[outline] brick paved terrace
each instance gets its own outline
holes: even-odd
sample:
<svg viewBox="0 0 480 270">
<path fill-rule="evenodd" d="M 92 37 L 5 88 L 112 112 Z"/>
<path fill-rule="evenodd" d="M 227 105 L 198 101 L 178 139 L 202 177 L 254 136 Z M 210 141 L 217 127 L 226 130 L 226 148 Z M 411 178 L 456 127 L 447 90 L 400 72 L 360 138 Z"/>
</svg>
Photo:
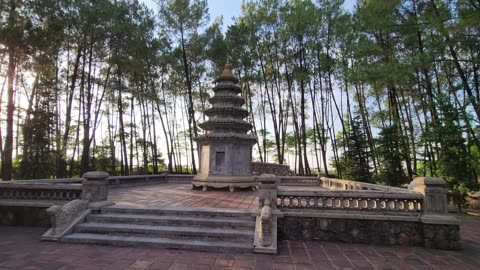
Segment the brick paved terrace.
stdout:
<svg viewBox="0 0 480 270">
<path fill-rule="evenodd" d="M 47 228 L 15 227 L 0 227 L 0 270 L 35 269 L 93 270 L 100 269 L 108 270 L 135 269 L 268 269 L 419 269 L 456 269 L 461 270 L 480 269 L 480 217 L 460 216 L 463 221 L 461 228 L 463 251 L 446 251 L 413 247 L 374 246 L 354 244 L 310 242 L 292 242 L 284 241 L 279 243 L 279 252 L 277 256 L 264 255 L 198 252 L 168 249 L 158 249 L 69 244 L 64 244 L 52 242 L 40 242 L 40 236 Z"/>
<path fill-rule="evenodd" d="M 112 188 L 109 191 L 109 195 L 108 199 L 112 201 L 117 205 L 130 206 L 179 206 L 202 207 L 227 208 L 258 208 L 257 193 L 248 189 L 235 192 L 229 192 L 228 189 L 213 189 L 206 192 L 197 189 L 192 190 L 190 184 L 158 184 L 154 185 Z"/>
</svg>

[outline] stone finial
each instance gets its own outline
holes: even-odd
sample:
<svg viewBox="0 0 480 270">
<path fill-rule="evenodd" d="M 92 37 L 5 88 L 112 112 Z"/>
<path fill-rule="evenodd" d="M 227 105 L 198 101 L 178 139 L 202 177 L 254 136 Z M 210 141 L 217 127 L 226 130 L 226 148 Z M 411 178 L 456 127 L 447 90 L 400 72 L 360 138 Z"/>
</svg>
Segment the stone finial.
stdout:
<svg viewBox="0 0 480 270">
<path fill-rule="evenodd" d="M 232 66 L 229 60 L 229 58 L 227 55 L 227 60 L 223 71 L 222 76 L 231 76 L 229 77 L 233 76 L 232 67 Z"/>
<path fill-rule="evenodd" d="M 97 171 L 87 172 L 81 177 L 85 179 L 82 183 L 82 199 L 89 201 L 88 207 L 94 210 L 97 210 L 105 206 L 114 204 L 108 200 L 108 189 L 109 179 L 108 181 L 109 174 L 105 172 Z"/>
<path fill-rule="evenodd" d="M 106 172 L 100 171 L 91 171 L 83 174 L 82 177 L 83 178 L 90 181 L 96 181 L 108 179 L 107 178 L 111 176 Z"/>
</svg>

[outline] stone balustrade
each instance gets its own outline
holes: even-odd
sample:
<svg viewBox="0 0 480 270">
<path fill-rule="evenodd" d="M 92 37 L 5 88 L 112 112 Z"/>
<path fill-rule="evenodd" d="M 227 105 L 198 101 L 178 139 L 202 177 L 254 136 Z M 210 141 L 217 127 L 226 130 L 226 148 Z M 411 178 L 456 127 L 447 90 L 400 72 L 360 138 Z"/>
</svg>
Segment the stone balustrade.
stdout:
<svg viewBox="0 0 480 270">
<path fill-rule="evenodd" d="M 418 215 L 422 213 L 423 205 L 423 198 L 422 194 L 402 192 L 404 193 L 391 193 L 371 191 L 359 191 L 319 190 L 315 191 L 301 190 L 287 190 L 279 188 L 277 199 L 277 207 L 282 210 L 292 211 L 293 210 L 321 210 L 344 211 L 352 212 L 353 211 L 367 211 L 371 213 L 392 213 L 406 215 Z"/>
<path fill-rule="evenodd" d="M 166 182 L 169 183 L 180 183 L 189 184 L 192 182 L 194 175 L 186 174 L 168 174 L 166 177 Z"/>
<path fill-rule="evenodd" d="M 278 179 L 279 180 L 278 185 L 287 186 L 319 186 L 321 183 L 320 178 L 316 177 L 302 176 L 279 176 Z"/>
<path fill-rule="evenodd" d="M 41 179 L 21 180 L 17 180 L 5 182 L 0 182 L 1 185 L 16 184 L 51 184 L 53 183 L 58 184 L 62 183 L 63 184 L 80 184 L 85 179 L 81 178 L 57 178 L 53 179 Z"/>
<path fill-rule="evenodd" d="M 403 193 L 407 192 L 408 194 L 408 189 L 375 184 L 367 183 L 355 181 L 339 179 L 335 178 L 324 177 L 320 177 L 320 186 L 321 186 L 327 189 L 334 190 L 366 190 L 377 191 L 392 192 Z"/>
<path fill-rule="evenodd" d="M 188 174 L 175 174 L 161 173 L 163 174 L 145 175 L 118 176 L 110 176 L 108 179 L 109 185 L 114 186 L 137 185 L 141 185 L 155 183 L 180 183 L 191 184 L 194 175 Z"/>
<path fill-rule="evenodd" d="M 9 225 L 40 226 L 49 226 L 49 218 L 44 210 L 53 205 L 61 205 L 73 200 L 80 198 L 82 193 L 82 184 L 64 184 L 26 183 L 18 183 L 14 182 L 4 183 L 0 184 L 0 225 Z"/>
<path fill-rule="evenodd" d="M 166 182 L 166 177 L 167 179 L 168 174 L 156 174 L 152 175 L 141 175 L 119 176 L 110 176 L 107 180 L 109 181 L 109 185 L 111 186 L 128 185 L 141 185 L 151 183 L 162 183 Z"/>
<path fill-rule="evenodd" d="M 399 188 L 324 177 L 320 177 L 320 184 L 306 187 L 284 186 L 278 186 L 276 206 L 283 214 L 285 218 L 279 219 L 278 229 L 280 238 L 290 240 L 304 240 L 337 241 L 353 243 L 403 245 L 419 245 L 432 248 L 447 249 L 459 249 L 459 221 L 454 217 L 447 215 L 447 202 L 445 181 L 438 178 L 418 177 L 410 184 L 409 189 Z"/>
<path fill-rule="evenodd" d="M 5 204 L 9 205 L 9 202 L 18 201 L 45 201 L 46 205 L 50 205 L 56 202 L 65 202 L 80 198 L 82 191 L 82 185 L 78 184 L 23 184 L 9 183 L 0 185 L 0 204 Z"/>
</svg>

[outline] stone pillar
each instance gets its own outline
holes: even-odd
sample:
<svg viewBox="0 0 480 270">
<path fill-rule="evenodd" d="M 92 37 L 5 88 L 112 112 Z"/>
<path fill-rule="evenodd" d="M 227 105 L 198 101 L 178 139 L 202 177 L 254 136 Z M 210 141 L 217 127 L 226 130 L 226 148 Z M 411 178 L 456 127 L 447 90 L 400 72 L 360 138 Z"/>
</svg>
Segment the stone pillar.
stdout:
<svg viewBox="0 0 480 270">
<path fill-rule="evenodd" d="M 259 186 L 258 196 L 259 202 L 259 210 L 257 214 L 254 241 L 254 253 L 273 254 L 277 254 L 277 218 L 284 216 L 277 208 L 276 202 L 277 196 L 277 181 L 278 177 L 272 174 L 262 174 L 257 179 Z"/>
<path fill-rule="evenodd" d="M 423 223 L 424 246 L 428 248 L 449 249 L 460 249 L 459 240 L 460 239 L 459 228 L 460 220 L 446 214 L 448 211 L 447 192 L 446 183 L 443 179 L 431 177 L 417 177 L 409 184 L 409 190 L 418 192 L 424 195 L 423 208 L 423 214 L 420 221 Z"/>
<path fill-rule="evenodd" d="M 270 205 L 273 211 L 277 208 L 276 198 L 277 200 L 277 179 L 278 177 L 273 174 L 261 174 L 257 179 L 259 191 L 258 192 L 259 206 L 260 210 L 264 205 L 265 198 L 266 199 L 270 200 Z"/>
<path fill-rule="evenodd" d="M 86 200 L 89 201 L 88 207 L 94 210 L 98 210 L 103 207 L 108 206 L 114 204 L 108 200 L 108 180 L 109 174 L 105 172 L 99 171 L 86 172 L 88 173 L 83 174 L 82 178 L 84 178 L 82 185 L 82 200 Z"/>
<path fill-rule="evenodd" d="M 411 182 L 408 189 L 420 193 L 424 195 L 423 210 L 424 214 L 446 214 L 448 205 L 447 200 L 447 192 L 446 183 L 443 179 L 439 178 L 429 177 L 417 177 Z"/>
</svg>

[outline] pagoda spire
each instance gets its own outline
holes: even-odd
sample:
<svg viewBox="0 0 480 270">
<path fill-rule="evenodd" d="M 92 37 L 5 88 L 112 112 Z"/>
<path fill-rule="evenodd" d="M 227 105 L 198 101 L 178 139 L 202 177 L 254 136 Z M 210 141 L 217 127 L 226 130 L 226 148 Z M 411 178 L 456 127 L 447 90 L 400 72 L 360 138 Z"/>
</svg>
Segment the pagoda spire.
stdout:
<svg viewBox="0 0 480 270">
<path fill-rule="evenodd" d="M 229 60 L 229 57 L 227 53 L 226 65 L 225 63 L 224 69 L 222 73 L 222 76 L 231 76 L 229 77 L 233 76 L 232 66 Z"/>
</svg>

